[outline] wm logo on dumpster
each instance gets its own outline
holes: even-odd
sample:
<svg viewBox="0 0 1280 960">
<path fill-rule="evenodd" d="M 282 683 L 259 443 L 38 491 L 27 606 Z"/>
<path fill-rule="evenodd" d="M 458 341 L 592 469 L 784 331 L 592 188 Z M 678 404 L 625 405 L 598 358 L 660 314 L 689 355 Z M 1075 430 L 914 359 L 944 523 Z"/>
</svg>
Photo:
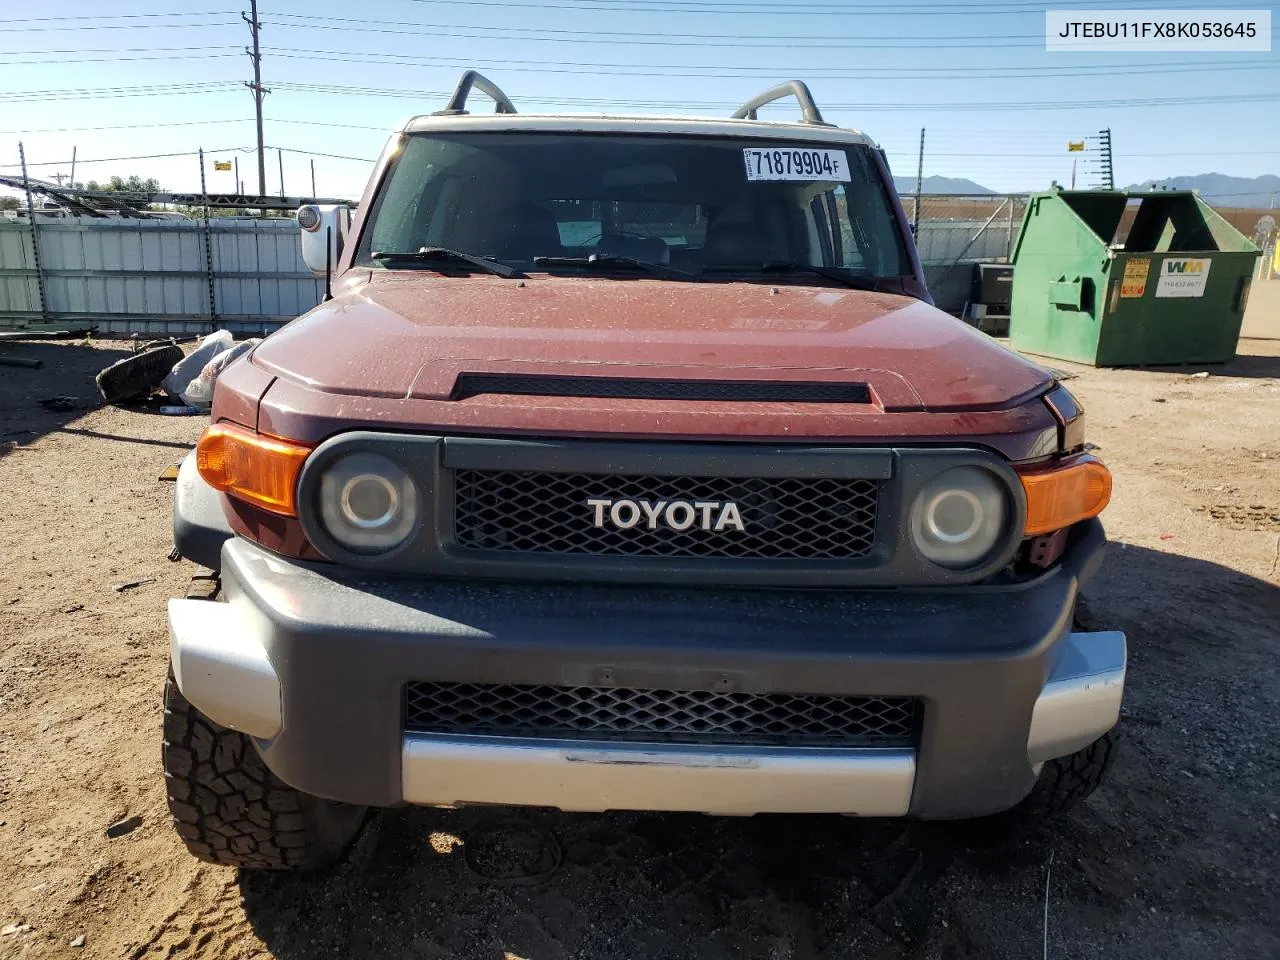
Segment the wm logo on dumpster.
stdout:
<svg viewBox="0 0 1280 960">
<path fill-rule="evenodd" d="M 1203 273 L 1206 265 L 1204 260 L 1195 260 L 1175 261 L 1171 260 L 1166 262 L 1166 272 L 1180 274 L 1199 274 Z"/>
</svg>

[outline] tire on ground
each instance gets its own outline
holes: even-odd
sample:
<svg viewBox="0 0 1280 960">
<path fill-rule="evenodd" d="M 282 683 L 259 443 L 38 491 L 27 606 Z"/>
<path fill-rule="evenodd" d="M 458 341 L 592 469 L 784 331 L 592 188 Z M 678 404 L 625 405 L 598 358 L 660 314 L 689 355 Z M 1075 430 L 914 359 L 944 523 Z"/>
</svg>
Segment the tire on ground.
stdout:
<svg viewBox="0 0 1280 960">
<path fill-rule="evenodd" d="M 1065 813 L 1088 797 L 1105 780 L 1116 753 L 1116 736 L 1113 732 L 1103 734 L 1082 750 L 1046 762 L 1032 791 L 1021 803 L 1004 812 L 970 821 L 973 835 L 980 842 L 1006 842 L 1033 832 L 1058 814 Z"/>
<path fill-rule="evenodd" d="M 104 402 L 117 403 L 137 397 L 144 397 L 161 384 L 176 363 L 183 359 L 184 354 L 180 346 L 170 344 L 153 348 L 125 358 L 100 371 L 96 378 L 96 384 Z"/>
<path fill-rule="evenodd" d="M 212 863 L 267 870 L 310 870 L 330 865 L 342 859 L 359 830 L 367 810 L 363 807 L 330 801 L 297 791 L 282 782 L 266 767 L 248 736 L 221 726 L 202 714 L 184 698 L 171 673 L 165 686 L 163 763 L 169 806 L 175 829 L 192 855 Z"/>
</svg>

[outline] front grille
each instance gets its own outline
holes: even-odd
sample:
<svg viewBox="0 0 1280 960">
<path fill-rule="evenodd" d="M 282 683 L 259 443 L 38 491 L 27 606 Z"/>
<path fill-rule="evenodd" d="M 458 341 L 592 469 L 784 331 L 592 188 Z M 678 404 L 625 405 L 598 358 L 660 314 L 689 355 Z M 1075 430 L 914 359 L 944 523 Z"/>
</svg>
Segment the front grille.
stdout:
<svg viewBox="0 0 1280 960">
<path fill-rule="evenodd" d="M 410 732 L 575 740 L 771 746 L 896 747 L 914 746 L 921 712 L 919 700 L 905 697 L 853 697 L 783 694 L 724 693 L 651 689 L 457 683 L 419 681 L 407 684 L 405 695 L 405 729 Z"/>
<path fill-rule="evenodd" d="M 601 474 L 563 474 L 523 471 L 459 470 L 455 475 L 455 539 L 460 546 L 478 550 L 609 556 L 710 557 L 763 559 L 846 560 L 866 557 L 873 547 L 879 484 L 874 480 L 846 479 L 660 477 Z M 619 529 L 608 522 L 596 528 L 590 499 L 706 503 L 736 503 L 744 530 L 722 529 L 703 529 L 702 517 L 687 530 L 674 530 L 659 520 L 652 526 L 646 517 L 630 529 Z"/>
</svg>

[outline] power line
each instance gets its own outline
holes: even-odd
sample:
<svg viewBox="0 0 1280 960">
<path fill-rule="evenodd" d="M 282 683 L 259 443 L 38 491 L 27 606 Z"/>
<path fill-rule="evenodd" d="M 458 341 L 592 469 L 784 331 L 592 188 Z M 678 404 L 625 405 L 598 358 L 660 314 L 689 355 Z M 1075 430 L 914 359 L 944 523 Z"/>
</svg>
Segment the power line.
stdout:
<svg viewBox="0 0 1280 960">
<path fill-rule="evenodd" d="M 950 102 L 930 103 L 917 102 L 912 104 L 915 109 L 972 110 L 980 111 L 1078 109 L 1105 107 L 1153 106 L 1230 103 L 1272 102 L 1280 99 L 1280 93 L 1253 93 L 1174 97 L 1154 97 L 1044 102 L 1024 101 L 984 101 L 973 103 Z M 721 101 L 642 100 L 615 100 L 598 98 L 554 97 L 531 95 L 525 98 L 531 102 L 554 105 L 593 107 L 623 105 L 648 108 L 735 109 L 737 102 Z M 278 89 L 302 92 L 417 99 L 447 96 L 445 92 L 365 87 L 280 81 L 275 84 Z M 829 102 L 823 105 L 831 110 L 903 110 L 902 102 L 873 103 L 867 102 Z"/>
<path fill-rule="evenodd" d="M 803 75 L 810 80 L 888 80 L 1062 78 L 1179 73 L 1212 73 L 1280 69 L 1280 61 L 1274 59 L 1202 64 L 1166 61 L 1107 69 L 1082 70 L 1072 66 L 1001 66 L 988 68 L 997 72 L 977 73 L 962 67 L 877 67 L 865 73 L 830 72 L 847 69 L 840 67 L 815 67 L 810 65 L 742 67 L 726 72 L 707 72 L 725 68 L 711 68 L 697 72 L 681 72 L 679 68 L 668 64 L 629 64 L 623 69 L 614 69 L 618 64 L 594 62 L 542 60 L 491 60 L 471 58 L 426 57 L 420 55 L 289 47 L 262 47 L 261 51 L 286 59 L 309 59 L 318 55 L 336 62 L 397 66 L 402 65 L 451 67 L 496 66 L 508 72 L 553 73 L 557 74 L 724 79 L 771 79 L 780 75 Z M 235 45 L 132 48 L 92 48 L 26 51 L 33 56 L 70 53 L 165 53 L 182 50 L 182 55 L 62 59 L 6 60 L 0 66 L 31 64 L 83 63 L 120 61 L 229 58 L 241 53 L 187 53 L 198 50 L 241 50 Z"/>
<path fill-rule="evenodd" d="M 210 59 L 222 59 L 240 56 L 235 52 L 225 54 L 191 54 L 181 55 L 175 54 L 156 56 L 108 57 L 73 59 L 0 60 L 0 66 L 67 64 L 166 61 L 179 60 Z"/>
<path fill-rule="evenodd" d="M 226 11 L 176 12 L 120 14 L 58 16 L 53 17 L 14 18 L 0 20 L 0 24 L 38 22 L 57 22 L 94 20 L 147 19 L 194 16 L 233 16 L 238 12 L 234 10 Z"/>
<path fill-rule="evenodd" d="M 1200 72 L 1210 73 L 1246 70 L 1280 69 L 1280 60 L 1262 60 L 1199 66 L 1182 62 L 1163 62 L 1110 70 L 1082 70 L 1071 67 L 996 67 L 997 73 L 975 73 L 956 67 L 868 68 L 867 74 L 822 72 L 846 68 L 799 66 L 775 67 L 744 67 L 734 72 L 682 72 L 670 65 L 652 64 L 630 64 L 624 70 L 610 69 L 617 64 L 572 61 L 496 60 L 426 57 L 407 54 L 355 53 L 351 51 L 266 46 L 265 51 L 283 59 L 310 59 L 316 55 L 324 55 L 329 61 L 387 65 L 440 66 L 497 66 L 507 72 L 555 73 L 559 74 L 722 79 L 769 79 L 782 75 L 803 75 L 810 80 L 893 80 L 1062 78 Z"/>
<path fill-rule="evenodd" d="M 883 10 L 890 14 L 919 9 L 938 11 L 953 9 L 939 0 L 859 6 L 852 10 L 842 3 L 789 2 L 779 8 L 777 2 L 755 2 L 745 0 L 649 0 L 647 7 L 663 13 L 666 6 L 695 6 L 701 10 L 722 7 L 761 9 L 763 13 L 776 12 L 790 14 L 802 9 L 818 9 L 826 11 L 862 15 L 872 10 Z M 76 15 L 0 19 L 0 23 L 59 22 L 95 20 L 126 20 L 213 16 L 236 16 L 238 10 Z M 1133 0 L 1125 5 L 1124 9 L 1179 9 L 1183 7 L 1208 10 L 1219 9 L 1214 3 L 1203 0 Z M 966 8 L 965 15 L 982 10 L 1022 10 L 1039 13 L 1045 6 L 1026 0 L 984 0 Z M 570 8 L 579 11 L 596 7 L 609 12 L 645 13 L 648 9 L 635 6 L 634 0 L 580 0 Z M 407 0 L 407 2 L 428 2 L 435 5 L 498 6 L 527 9 L 546 9 L 548 4 L 540 2 L 477 2 L 473 0 Z M 1072 0 L 1073 9 L 1096 8 L 1104 11 L 1113 5 L 1113 0 Z M 1230 0 L 1223 9 L 1233 9 L 1239 4 Z"/>
<path fill-rule="evenodd" d="M 118 87 L 88 88 L 61 88 L 45 90 L 27 90 L 0 93 L 0 102 L 8 103 L 41 102 L 48 100 L 150 96 L 161 96 L 223 92 L 236 86 L 235 81 L 207 81 L 187 84 L 164 84 Z"/>
<path fill-rule="evenodd" d="M 270 149 L 316 157 L 371 163 L 376 162 L 376 158 L 368 158 L 334 154 L 308 150 L 298 148 L 278 147 L 273 147 L 268 148 Z"/>
<path fill-rule="evenodd" d="M 212 45 L 203 44 L 187 46 L 167 47 L 149 46 L 145 47 L 79 48 L 40 50 L 23 50 L 24 55 L 38 56 L 61 54 L 97 53 L 144 53 L 167 52 L 183 52 L 197 50 L 237 50 L 242 49 L 237 45 Z"/>
<path fill-rule="evenodd" d="M 404 35 L 406 27 L 421 28 L 415 34 L 454 38 L 566 43 L 593 42 L 630 45 L 686 47 L 691 46 L 747 48 L 787 48 L 800 41 L 816 49 L 971 49 L 976 42 L 994 48 L 1043 47 L 1043 34 L 962 35 L 908 39 L 899 34 L 890 36 L 861 36 L 855 41 L 829 35 L 801 35 L 649 32 L 605 30 L 568 30 L 564 29 L 445 24 L 416 21 L 391 21 L 292 14 L 273 14 L 264 24 L 302 28 Z M 457 30 L 481 32 L 460 34 Z M 1116 39 L 1117 46 L 1125 41 Z"/>
<path fill-rule="evenodd" d="M 1044 13 L 1044 5 L 1018 0 L 1012 3 L 981 2 L 958 12 L 953 6 L 935 2 L 894 5 L 885 4 L 865 6 L 840 3 L 761 3 L 707 0 L 651 0 L 643 6 L 637 6 L 630 0 L 615 4 L 609 0 L 577 0 L 573 3 L 522 3 L 509 0 L 407 0 L 416 3 L 430 3 L 434 6 L 442 5 L 528 9 L 570 9 L 576 12 L 674 13 L 700 13 L 765 15 L 858 16 L 883 14 L 931 16 L 944 15 L 1013 15 L 1027 13 Z M 1073 0 L 1072 9 L 1108 10 L 1111 0 Z M 1198 2 L 1186 7 L 1181 0 L 1166 1 L 1149 9 L 1215 9 Z M 1144 9 L 1143 0 L 1129 6 L 1124 9 Z"/>
<path fill-rule="evenodd" d="M 275 19 L 263 20 L 263 24 L 310 29 L 405 35 L 404 27 L 430 28 L 410 34 L 452 38 L 564 43 L 603 43 L 629 45 L 686 47 L 789 48 L 797 42 L 809 43 L 815 49 L 916 48 L 969 49 L 977 42 L 997 47 L 1043 46 L 1043 35 L 945 37 L 940 44 L 922 40 L 906 40 L 901 37 L 864 37 L 857 43 L 830 36 L 700 34 L 591 31 L 532 28 L 439 25 L 412 21 L 374 21 L 349 18 L 316 18 L 330 23 L 283 22 Z M 495 36 L 489 33 L 459 33 L 452 30 L 501 31 L 515 36 Z M 1034 37 L 1038 43 L 994 44 L 993 40 L 1028 40 Z M 532 33 L 554 34 L 554 36 L 531 36 Z M 744 42 L 770 39 L 768 43 Z M 729 41 L 720 43 L 704 42 L 711 40 Z M 649 37 L 654 39 L 632 39 L 638 37 Z M 365 26 L 357 24 L 382 24 Z"/>
<path fill-rule="evenodd" d="M 960 110 L 980 112 L 1000 112 L 1008 110 L 1049 110 L 1235 103 L 1259 103 L 1280 100 L 1280 93 L 1240 93 L 1176 97 L 1147 97 L 1094 100 L 1031 101 L 915 102 L 911 106 L 917 109 Z M 33 102 L 46 100 L 178 95 L 225 92 L 235 86 L 235 81 L 211 81 L 203 83 L 21 91 L 0 95 L 0 102 Z M 716 110 L 734 109 L 739 104 L 728 101 L 647 100 L 592 98 L 528 95 L 527 101 L 541 104 L 593 108 L 609 106 L 655 109 L 693 109 Z M 408 99 L 443 98 L 449 94 L 444 91 L 412 90 L 281 81 L 274 84 L 277 89 L 300 92 Z M 901 101 L 881 102 L 852 102 L 829 102 L 825 105 L 832 110 L 866 111 L 903 110 Z"/>
<path fill-rule="evenodd" d="M 236 21 L 228 20 L 200 23 L 166 23 L 144 24 L 107 24 L 72 26 L 40 27 L 24 27 L 20 28 L 0 27 L 0 33 L 62 32 L 68 31 L 115 30 L 162 29 L 235 25 Z"/>
<path fill-rule="evenodd" d="M 240 118 L 238 119 L 217 119 L 151 123 L 143 124 L 131 124 L 83 127 L 42 128 L 0 131 L 0 135 L 10 135 L 55 132 L 91 132 L 109 130 L 126 130 L 177 127 L 252 122 L 253 118 Z"/>
</svg>

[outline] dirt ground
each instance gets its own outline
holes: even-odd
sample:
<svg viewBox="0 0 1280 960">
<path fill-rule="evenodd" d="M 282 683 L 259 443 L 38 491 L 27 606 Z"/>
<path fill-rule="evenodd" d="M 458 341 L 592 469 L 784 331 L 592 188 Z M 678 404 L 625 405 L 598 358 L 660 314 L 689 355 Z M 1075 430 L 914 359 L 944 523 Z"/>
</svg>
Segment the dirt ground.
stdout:
<svg viewBox="0 0 1280 960">
<path fill-rule="evenodd" d="M 385 812 L 362 836 L 348 864 L 319 878 L 246 875 L 198 863 L 184 853 L 168 822 L 159 767 L 160 690 L 166 667 L 165 598 L 182 594 L 192 568 L 168 561 L 172 486 L 157 479 L 195 441 L 201 420 L 95 407 L 92 376 L 121 345 L 22 345 L 9 350 L 46 361 L 43 370 L 0 369 L 0 957 L 352 958 L 665 960 L 669 958 L 1168 958 L 1274 958 L 1280 955 L 1276 856 L 1280 848 L 1280 649 L 1280 284 L 1275 284 L 1232 365 L 1195 371 L 1065 369 L 1088 410 L 1090 438 L 1115 473 L 1115 498 L 1105 517 L 1114 543 L 1082 613 L 1086 624 L 1126 630 L 1132 651 L 1120 758 L 1109 783 L 1089 803 L 1034 839 L 995 847 L 966 825 L 903 825 L 824 817 L 726 819 L 628 814 L 590 816 L 507 810 Z M 80 398 L 88 408 L 47 412 L 39 401 L 58 395 Z"/>
</svg>

